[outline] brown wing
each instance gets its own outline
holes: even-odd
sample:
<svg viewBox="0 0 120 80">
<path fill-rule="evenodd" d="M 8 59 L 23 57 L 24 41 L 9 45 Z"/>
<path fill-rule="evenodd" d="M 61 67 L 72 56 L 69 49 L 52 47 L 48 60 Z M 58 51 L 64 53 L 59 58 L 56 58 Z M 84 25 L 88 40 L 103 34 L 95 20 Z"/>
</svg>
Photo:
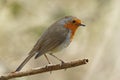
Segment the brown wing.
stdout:
<svg viewBox="0 0 120 80">
<path fill-rule="evenodd" d="M 63 40 L 65 40 L 67 35 L 68 35 L 69 30 L 66 28 L 60 27 L 62 26 L 57 25 L 57 28 L 55 24 L 55 26 L 53 25 L 52 27 L 48 28 L 48 30 L 44 33 L 43 34 L 34 47 L 32 51 L 36 50 L 37 54 L 36 54 L 35 58 L 37 58 L 41 55 L 56 48 L 57 47 L 63 42 L 65 41 Z"/>
</svg>

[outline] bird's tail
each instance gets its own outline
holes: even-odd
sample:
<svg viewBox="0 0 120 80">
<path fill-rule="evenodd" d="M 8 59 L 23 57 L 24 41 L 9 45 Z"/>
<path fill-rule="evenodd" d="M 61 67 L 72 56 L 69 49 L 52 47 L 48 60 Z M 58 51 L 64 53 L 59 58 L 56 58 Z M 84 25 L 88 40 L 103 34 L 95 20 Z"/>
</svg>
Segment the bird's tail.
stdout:
<svg viewBox="0 0 120 80">
<path fill-rule="evenodd" d="M 20 71 L 29 60 L 34 56 L 35 52 L 34 52 L 30 54 L 26 57 L 26 58 L 19 66 L 15 71 L 15 72 Z"/>
</svg>

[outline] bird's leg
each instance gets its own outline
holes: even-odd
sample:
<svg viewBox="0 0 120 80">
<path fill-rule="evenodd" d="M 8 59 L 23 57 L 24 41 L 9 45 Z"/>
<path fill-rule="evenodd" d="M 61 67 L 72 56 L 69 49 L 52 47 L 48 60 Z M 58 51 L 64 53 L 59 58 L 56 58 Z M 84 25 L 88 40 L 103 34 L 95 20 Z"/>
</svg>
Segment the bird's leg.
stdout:
<svg viewBox="0 0 120 80">
<path fill-rule="evenodd" d="M 49 64 L 51 64 L 46 54 L 44 54 L 44 55 L 47 60 Z M 52 72 L 53 71 L 50 71 L 50 75 Z M 46 67 L 47 67 L 47 66 L 46 65 Z"/>
<path fill-rule="evenodd" d="M 51 64 L 46 54 L 44 54 L 44 55 L 47 60 L 49 64 Z"/>
<path fill-rule="evenodd" d="M 49 54 L 58 60 L 62 63 L 65 63 L 63 60 L 57 57 L 51 53 Z"/>
</svg>

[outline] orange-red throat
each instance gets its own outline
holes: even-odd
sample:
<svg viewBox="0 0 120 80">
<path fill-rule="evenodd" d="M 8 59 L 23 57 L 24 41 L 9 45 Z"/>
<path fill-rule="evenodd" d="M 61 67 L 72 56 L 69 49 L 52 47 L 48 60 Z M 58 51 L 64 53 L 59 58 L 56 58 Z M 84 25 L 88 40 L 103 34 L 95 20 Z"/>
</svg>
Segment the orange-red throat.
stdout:
<svg viewBox="0 0 120 80">
<path fill-rule="evenodd" d="M 65 23 L 65 27 L 71 30 L 71 35 L 70 39 L 72 40 L 75 33 L 77 29 L 81 23 L 82 22 L 78 19 L 77 18 L 73 19 L 73 21 L 71 21 L 66 24 Z"/>
</svg>

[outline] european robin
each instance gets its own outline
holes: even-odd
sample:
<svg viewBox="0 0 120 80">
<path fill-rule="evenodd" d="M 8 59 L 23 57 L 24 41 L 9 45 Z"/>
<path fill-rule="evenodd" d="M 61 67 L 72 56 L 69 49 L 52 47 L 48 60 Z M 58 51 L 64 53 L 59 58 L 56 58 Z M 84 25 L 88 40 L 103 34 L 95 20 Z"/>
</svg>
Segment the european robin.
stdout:
<svg viewBox="0 0 120 80">
<path fill-rule="evenodd" d="M 31 51 L 29 53 L 27 57 L 20 65 L 16 70 L 16 71 L 20 71 L 27 62 L 34 56 L 35 56 L 35 60 L 36 59 L 42 55 L 44 54 L 44 55 L 48 61 L 50 63 L 46 55 L 46 53 L 50 54 L 51 55 L 59 60 L 63 63 L 63 61 L 55 56 L 56 55 L 51 54 L 57 51 L 59 51 L 67 47 L 71 42 L 75 33 L 79 26 L 85 26 L 85 25 L 81 23 L 81 20 L 73 16 L 65 16 L 65 17 L 57 21 L 53 24 L 41 35 L 40 40 L 39 38 L 37 42 Z"/>
</svg>

